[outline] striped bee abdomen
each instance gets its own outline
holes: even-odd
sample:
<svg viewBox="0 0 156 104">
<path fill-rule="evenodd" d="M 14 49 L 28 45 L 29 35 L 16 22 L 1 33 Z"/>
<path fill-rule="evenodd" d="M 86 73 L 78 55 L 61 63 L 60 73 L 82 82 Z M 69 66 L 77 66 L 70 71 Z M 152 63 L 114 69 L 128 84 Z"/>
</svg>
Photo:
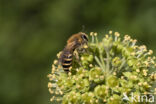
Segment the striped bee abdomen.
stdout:
<svg viewBox="0 0 156 104">
<path fill-rule="evenodd" d="M 64 52 L 64 54 L 62 56 L 62 65 L 65 72 L 69 72 L 69 68 L 70 68 L 72 64 L 72 60 L 73 54 L 69 52 Z"/>
</svg>

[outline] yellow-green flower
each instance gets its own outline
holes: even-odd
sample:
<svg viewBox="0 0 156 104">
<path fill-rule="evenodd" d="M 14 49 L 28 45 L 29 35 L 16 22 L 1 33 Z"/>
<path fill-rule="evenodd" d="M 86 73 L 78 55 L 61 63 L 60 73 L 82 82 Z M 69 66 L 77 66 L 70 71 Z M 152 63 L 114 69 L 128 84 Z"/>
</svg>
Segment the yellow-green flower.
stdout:
<svg viewBox="0 0 156 104">
<path fill-rule="evenodd" d="M 91 32 L 90 37 L 90 41 L 88 42 L 88 46 L 84 46 L 85 51 L 79 53 L 79 60 L 74 56 L 73 58 L 71 70 L 68 74 L 65 72 L 58 62 L 58 59 L 54 60 L 52 67 L 51 73 L 47 75 L 49 76 L 48 90 L 52 96 L 51 98 L 52 104 L 56 102 L 64 104 L 119 104 L 132 103 L 129 101 L 122 101 L 123 93 L 126 93 L 128 98 L 130 98 L 131 93 L 138 94 L 147 92 L 150 93 L 154 93 L 152 86 L 156 80 L 156 72 L 153 71 L 156 66 L 155 60 L 156 60 L 155 56 L 152 56 L 153 52 L 152 49 L 148 51 L 145 45 L 140 46 L 136 45 L 136 40 L 127 35 L 126 35 L 123 40 L 118 32 L 109 31 L 109 33 L 105 35 L 101 41 L 98 40 L 98 34 Z M 60 56 L 60 52 L 59 54 L 56 56 Z"/>
</svg>

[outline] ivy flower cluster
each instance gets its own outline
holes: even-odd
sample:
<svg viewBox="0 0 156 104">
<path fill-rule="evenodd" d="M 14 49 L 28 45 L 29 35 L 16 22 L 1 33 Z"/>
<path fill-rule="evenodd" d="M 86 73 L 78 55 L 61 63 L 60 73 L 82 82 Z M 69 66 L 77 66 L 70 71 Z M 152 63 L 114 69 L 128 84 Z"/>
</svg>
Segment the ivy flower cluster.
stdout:
<svg viewBox="0 0 156 104">
<path fill-rule="evenodd" d="M 54 60 L 51 72 L 48 76 L 49 80 L 48 87 L 49 91 L 52 96 L 50 101 L 65 104 L 123 104 L 135 104 L 135 102 L 131 102 L 123 99 L 124 95 L 122 94 L 127 94 L 127 96 L 130 100 L 130 94 L 132 93 L 136 96 L 143 94 L 156 93 L 156 89 L 152 89 L 153 84 L 156 80 L 156 76 L 155 69 L 156 65 L 155 61 L 156 57 L 152 55 L 153 51 L 147 49 L 145 45 L 140 46 L 136 45 L 137 40 L 133 39 L 128 35 L 125 35 L 123 39 L 120 37 L 120 33 L 116 32 L 109 31 L 109 33 L 105 35 L 103 39 L 99 41 L 97 33 L 90 32 L 90 41 L 88 42 L 88 46 L 84 46 L 85 52 L 79 54 L 79 62 L 74 57 L 73 60 L 71 70 L 68 74 L 64 72 L 62 67 L 58 64 L 58 60 Z M 56 56 L 60 57 L 60 53 Z"/>
</svg>

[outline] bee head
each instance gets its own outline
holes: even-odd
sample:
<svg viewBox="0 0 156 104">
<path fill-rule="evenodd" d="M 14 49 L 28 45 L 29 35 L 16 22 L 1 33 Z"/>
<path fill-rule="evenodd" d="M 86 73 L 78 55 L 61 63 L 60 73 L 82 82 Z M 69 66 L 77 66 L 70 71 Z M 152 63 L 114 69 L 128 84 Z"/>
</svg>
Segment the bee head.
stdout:
<svg viewBox="0 0 156 104">
<path fill-rule="evenodd" d="M 85 42 L 83 43 L 87 43 L 88 42 L 88 38 L 87 34 L 80 32 L 82 40 Z"/>
</svg>

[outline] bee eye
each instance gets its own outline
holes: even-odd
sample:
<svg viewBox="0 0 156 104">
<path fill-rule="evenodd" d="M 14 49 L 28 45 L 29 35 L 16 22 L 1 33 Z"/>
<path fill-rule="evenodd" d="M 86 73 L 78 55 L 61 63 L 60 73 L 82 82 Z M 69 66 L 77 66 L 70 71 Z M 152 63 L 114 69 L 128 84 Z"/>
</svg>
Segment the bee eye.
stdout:
<svg viewBox="0 0 156 104">
<path fill-rule="evenodd" d="M 82 35 L 82 37 L 83 39 L 88 41 L 88 37 L 87 39 L 86 35 Z"/>
</svg>

